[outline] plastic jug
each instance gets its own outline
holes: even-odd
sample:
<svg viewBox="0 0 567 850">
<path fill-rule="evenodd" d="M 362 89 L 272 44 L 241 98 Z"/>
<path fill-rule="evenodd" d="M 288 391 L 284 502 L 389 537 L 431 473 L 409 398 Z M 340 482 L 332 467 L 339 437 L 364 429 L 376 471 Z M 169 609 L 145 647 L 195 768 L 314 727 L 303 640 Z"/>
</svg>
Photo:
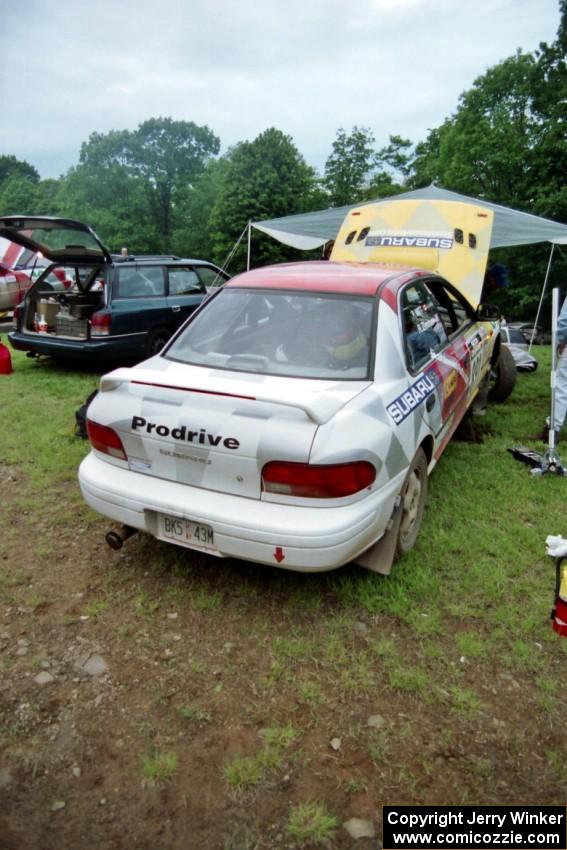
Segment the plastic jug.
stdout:
<svg viewBox="0 0 567 850">
<path fill-rule="evenodd" d="M 9 349 L 0 341 L 0 375 L 6 375 L 11 374 L 13 370 L 12 365 L 11 357 Z"/>
</svg>

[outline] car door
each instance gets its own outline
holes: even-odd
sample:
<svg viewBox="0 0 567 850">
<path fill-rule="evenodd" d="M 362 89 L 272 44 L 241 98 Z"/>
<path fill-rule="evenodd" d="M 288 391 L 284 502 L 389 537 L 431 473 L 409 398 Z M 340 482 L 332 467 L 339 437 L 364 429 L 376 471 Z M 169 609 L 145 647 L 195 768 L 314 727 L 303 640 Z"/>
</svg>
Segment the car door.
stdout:
<svg viewBox="0 0 567 850">
<path fill-rule="evenodd" d="M 450 347 L 448 353 L 459 370 L 459 375 L 465 382 L 464 386 L 459 382 L 451 407 L 457 424 L 482 388 L 483 382 L 489 371 L 494 345 L 494 323 L 490 321 L 479 321 L 475 310 L 458 289 L 441 279 L 436 279 L 428 284 L 433 297 L 436 301 L 440 315 L 449 335 Z"/>
<path fill-rule="evenodd" d="M 401 301 L 406 358 L 409 371 L 414 375 L 424 374 L 436 388 L 419 407 L 421 414 L 426 420 L 436 440 L 442 441 L 453 431 L 467 407 L 467 393 L 470 382 L 470 352 L 463 333 L 465 328 L 471 325 L 470 313 L 466 311 L 460 301 L 455 301 L 439 280 L 429 281 L 412 281 L 402 290 Z"/>
<path fill-rule="evenodd" d="M 136 263 L 129 263 L 116 267 L 112 290 L 112 333 L 137 335 L 142 345 L 148 332 L 157 327 L 167 325 L 167 303 L 165 293 L 165 280 L 163 267 L 158 265 L 147 265 Z"/>
<path fill-rule="evenodd" d="M 193 265 L 176 265 L 167 267 L 168 286 L 167 297 L 167 304 L 170 321 L 177 327 L 182 324 L 201 302 L 207 293 L 206 288 Z"/>
</svg>

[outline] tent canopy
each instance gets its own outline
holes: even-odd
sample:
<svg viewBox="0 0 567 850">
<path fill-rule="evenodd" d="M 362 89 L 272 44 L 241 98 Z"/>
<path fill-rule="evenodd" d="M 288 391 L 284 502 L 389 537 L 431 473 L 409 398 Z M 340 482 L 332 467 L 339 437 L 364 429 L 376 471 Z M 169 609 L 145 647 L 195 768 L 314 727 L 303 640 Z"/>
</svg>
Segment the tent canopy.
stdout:
<svg viewBox="0 0 567 850">
<path fill-rule="evenodd" d="M 398 200 L 448 200 L 480 205 L 490 209 L 494 212 L 494 220 L 490 248 L 497 248 L 544 242 L 567 244 L 567 225 L 485 201 L 476 199 L 432 185 L 428 187 L 378 200 L 372 203 L 388 202 Z M 251 223 L 253 227 L 267 234 L 278 241 L 301 250 L 310 250 L 318 247 L 335 238 L 348 211 L 366 204 L 356 204 Z"/>
</svg>

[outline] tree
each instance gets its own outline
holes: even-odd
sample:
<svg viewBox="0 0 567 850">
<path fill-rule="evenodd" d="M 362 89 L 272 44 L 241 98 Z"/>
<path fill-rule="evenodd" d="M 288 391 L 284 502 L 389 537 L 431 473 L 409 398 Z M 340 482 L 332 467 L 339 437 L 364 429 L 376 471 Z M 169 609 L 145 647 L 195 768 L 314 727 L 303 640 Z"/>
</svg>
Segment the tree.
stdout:
<svg viewBox="0 0 567 850">
<path fill-rule="evenodd" d="M 470 90 L 462 94 L 456 114 L 434 132 L 431 145 L 420 146 L 414 172 L 419 178 L 422 172 L 427 172 L 427 177 L 465 193 L 497 200 L 506 205 L 516 205 L 518 200 L 529 196 L 530 162 L 540 129 L 532 113 L 534 76 L 536 63 L 532 54 L 519 53 L 488 70 L 485 75 L 477 79 Z"/>
<path fill-rule="evenodd" d="M 412 142 L 397 135 L 390 135 L 389 144 L 378 151 L 375 156 L 375 163 L 379 170 L 372 177 L 365 194 L 369 200 L 398 194 L 406 190 L 406 183 L 412 169 L 414 152 Z"/>
<path fill-rule="evenodd" d="M 365 198 L 365 191 L 368 187 L 370 176 L 375 168 L 376 162 L 374 148 L 375 140 L 372 132 L 368 129 L 355 126 L 348 135 L 342 128 L 337 131 L 336 138 L 332 146 L 332 152 L 326 161 L 323 184 L 329 193 L 330 201 L 333 206 L 338 206 L 355 203 Z"/>
<path fill-rule="evenodd" d="M 36 210 L 37 184 L 27 177 L 24 177 L 17 173 L 15 173 L 0 184 L 0 214 L 5 215 L 30 214 L 34 214 Z"/>
<path fill-rule="evenodd" d="M 321 199 L 317 189 L 315 172 L 306 163 L 289 136 L 271 127 L 258 136 L 253 142 L 241 142 L 226 154 L 227 165 L 221 178 L 220 190 L 211 215 L 210 224 L 216 261 L 222 263 L 250 220 L 261 220 L 309 210 Z M 254 235 L 254 265 L 280 261 L 290 256 L 290 252 L 272 240 Z M 234 263 L 241 268 L 244 266 L 246 252 L 243 244 Z"/>
<path fill-rule="evenodd" d="M 70 169 L 63 182 L 59 196 L 61 215 L 87 222 L 95 231 L 104 243 L 117 252 L 124 245 L 133 253 L 162 252 L 162 240 L 154 221 L 147 193 L 141 180 L 131 176 L 125 166 L 114 163 L 103 166 L 98 163 L 80 164 Z"/>
<path fill-rule="evenodd" d="M 177 191 L 174 212 L 172 239 L 172 248 L 175 253 L 181 256 L 203 258 L 210 258 L 214 255 L 213 235 L 211 231 L 210 221 L 229 163 L 228 159 L 224 158 L 212 159 L 208 161 L 202 174 L 191 187 L 186 186 Z"/>
<path fill-rule="evenodd" d="M 93 133 L 81 148 L 79 165 L 69 174 L 68 199 L 74 209 L 79 210 L 90 207 L 88 218 L 99 230 L 101 235 L 112 232 L 114 244 L 121 242 L 133 250 L 170 252 L 177 196 L 182 198 L 202 174 L 208 159 L 219 151 L 220 141 L 207 127 L 200 127 L 192 122 L 175 121 L 170 118 L 155 118 L 143 122 L 135 131 L 113 130 L 106 134 Z"/>
<path fill-rule="evenodd" d="M 398 135 L 390 135 L 388 145 L 379 150 L 376 156 L 376 161 L 390 171 L 392 178 L 399 181 L 406 181 L 411 172 L 413 163 L 413 145 L 411 141 Z"/>
<path fill-rule="evenodd" d="M 33 183 L 39 182 L 40 178 L 38 171 L 34 167 L 24 160 L 19 160 L 13 155 L 0 155 L 0 186 L 7 180 L 15 177 L 22 179 L 26 179 Z"/>
<path fill-rule="evenodd" d="M 413 186 L 422 186 L 434 182 L 453 190 L 560 221 L 567 221 L 567 190 L 564 177 L 567 172 L 567 139 L 565 132 L 567 117 L 567 68 L 565 59 L 567 0 L 561 0 L 561 20 L 557 40 L 551 45 L 543 44 L 533 53 L 518 52 L 490 69 L 475 81 L 472 88 L 461 95 L 456 113 L 431 132 L 425 142 L 417 146 L 410 179 Z M 502 251 L 495 257 L 509 266 L 512 285 L 501 297 L 501 304 L 508 314 L 533 316 L 541 288 L 549 249 L 538 246 L 524 250 Z M 556 265 L 551 274 L 558 273 Z"/>
<path fill-rule="evenodd" d="M 14 155 L 0 155 L 0 214 L 4 215 L 19 214 L 32 214 L 36 212 L 36 205 L 40 176 L 36 169 L 26 161 L 17 159 Z"/>
<path fill-rule="evenodd" d="M 175 193 L 192 186 L 202 173 L 209 158 L 220 151 L 220 141 L 207 126 L 200 127 L 192 122 L 174 121 L 170 118 L 147 119 L 129 139 L 128 163 L 132 173 L 145 181 L 150 194 L 150 202 L 160 230 L 167 243 L 171 234 Z"/>
</svg>

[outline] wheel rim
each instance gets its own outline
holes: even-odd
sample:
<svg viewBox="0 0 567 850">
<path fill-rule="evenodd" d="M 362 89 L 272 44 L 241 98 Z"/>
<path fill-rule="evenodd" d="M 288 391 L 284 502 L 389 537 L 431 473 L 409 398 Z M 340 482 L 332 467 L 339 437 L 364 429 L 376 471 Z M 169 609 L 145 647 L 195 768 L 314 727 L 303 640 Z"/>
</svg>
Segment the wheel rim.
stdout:
<svg viewBox="0 0 567 850">
<path fill-rule="evenodd" d="M 150 349 L 150 354 L 154 355 L 160 352 L 168 340 L 168 336 L 164 334 L 157 337 L 153 340 Z"/>
<path fill-rule="evenodd" d="M 400 535 L 405 539 L 410 537 L 419 519 L 422 485 L 418 469 L 413 469 L 408 480 L 407 486 L 403 498 L 403 509 L 402 518 L 400 526 Z"/>
</svg>

